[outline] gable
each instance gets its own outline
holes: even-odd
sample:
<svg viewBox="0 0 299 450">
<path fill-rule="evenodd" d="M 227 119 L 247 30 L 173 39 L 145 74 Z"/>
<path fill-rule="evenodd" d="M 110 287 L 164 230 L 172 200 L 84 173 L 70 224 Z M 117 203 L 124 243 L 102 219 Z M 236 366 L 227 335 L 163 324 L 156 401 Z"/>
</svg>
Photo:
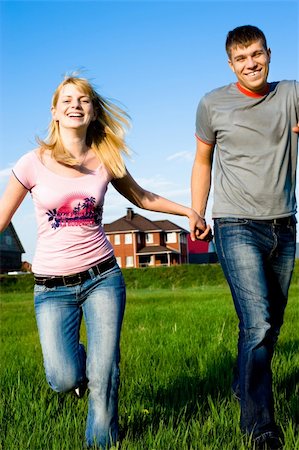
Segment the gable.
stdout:
<svg viewBox="0 0 299 450">
<path fill-rule="evenodd" d="M 6 229 L 6 230 L 1 233 L 0 236 L 0 251 L 3 252 L 10 252 L 25 253 L 25 251 L 12 224 L 11 222 Z"/>
</svg>

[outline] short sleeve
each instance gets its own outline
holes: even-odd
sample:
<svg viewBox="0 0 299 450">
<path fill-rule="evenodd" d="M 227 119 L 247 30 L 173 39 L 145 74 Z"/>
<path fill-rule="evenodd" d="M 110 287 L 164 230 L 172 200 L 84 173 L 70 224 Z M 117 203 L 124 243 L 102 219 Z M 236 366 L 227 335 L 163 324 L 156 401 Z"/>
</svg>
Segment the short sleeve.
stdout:
<svg viewBox="0 0 299 450">
<path fill-rule="evenodd" d="M 297 117 L 299 121 L 299 82 L 296 81 L 294 84 L 295 86 L 296 96 L 297 102 L 296 100 L 296 105 Z"/>
<path fill-rule="evenodd" d="M 207 105 L 206 97 L 203 97 L 199 103 L 197 110 L 196 117 L 196 136 L 201 140 L 207 143 L 207 144 L 211 144 L 215 143 L 215 135 L 212 129 L 210 122 L 210 116 Z"/>
<path fill-rule="evenodd" d="M 18 180 L 24 187 L 30 191 L 35 185 L 36 181 L 36 156 L 33 151 L 28 153 L 27 153 L 20 158 L 15 165 L 12 170 L 13 173 Z"/>
</svg>

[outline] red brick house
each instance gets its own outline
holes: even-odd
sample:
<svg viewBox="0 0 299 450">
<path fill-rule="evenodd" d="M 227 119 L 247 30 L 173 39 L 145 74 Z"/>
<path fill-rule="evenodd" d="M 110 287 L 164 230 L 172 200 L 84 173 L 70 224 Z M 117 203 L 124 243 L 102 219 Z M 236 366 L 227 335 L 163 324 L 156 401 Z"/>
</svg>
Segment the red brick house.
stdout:
<svg viewBox="0 0 299 450">
<path fill-rule="evenodd" d="M 132 208 L 127 208 L 127 214 L 119 219 L 109 224 L 104 224 L 104 230 L 114 249 L 115 255 L 119 265 L 123 268 L 134 268 L 153 266 L 167 266 L 188 263 L 187 231 L 179 226 L 168 220 L 164 220 L 152 221 L 134 212 Z"/>
</svg>

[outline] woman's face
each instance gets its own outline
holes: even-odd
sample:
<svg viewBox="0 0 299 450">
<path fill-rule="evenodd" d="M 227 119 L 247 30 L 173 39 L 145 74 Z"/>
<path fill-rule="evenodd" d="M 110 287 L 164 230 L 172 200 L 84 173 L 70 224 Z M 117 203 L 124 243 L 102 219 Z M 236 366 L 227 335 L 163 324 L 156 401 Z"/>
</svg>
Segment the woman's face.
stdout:
<svg viewBox="0 0 299 450">
<path fill-rule="evenodd" d="M 95 114 L 91 98 L 79 89 L 73 84 L 70 83 L 64 86 L 60 92 L 56 105 L 52 107 L 52 116 L 54 121 L 59 122 L 59 128 L 80 129 L 86 129 L 92 121 L 96 119 L 96 114 Z"/>
</svg>

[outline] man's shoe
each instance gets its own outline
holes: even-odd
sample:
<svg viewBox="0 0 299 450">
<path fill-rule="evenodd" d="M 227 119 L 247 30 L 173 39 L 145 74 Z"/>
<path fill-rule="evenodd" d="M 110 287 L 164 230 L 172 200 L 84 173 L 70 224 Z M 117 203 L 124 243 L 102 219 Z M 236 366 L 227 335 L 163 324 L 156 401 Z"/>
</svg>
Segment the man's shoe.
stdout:
<svg viewBox="0 0 299 450">
<path fill-rule="evenodd" d="M 279 436 L 276 433 L 270 432 L 266 433 L 265 433 L 254 440 L 255 446 L 254 448 L 258 450 L 276 450 L 283 449 L 283 443 Z"/>
</svg>

